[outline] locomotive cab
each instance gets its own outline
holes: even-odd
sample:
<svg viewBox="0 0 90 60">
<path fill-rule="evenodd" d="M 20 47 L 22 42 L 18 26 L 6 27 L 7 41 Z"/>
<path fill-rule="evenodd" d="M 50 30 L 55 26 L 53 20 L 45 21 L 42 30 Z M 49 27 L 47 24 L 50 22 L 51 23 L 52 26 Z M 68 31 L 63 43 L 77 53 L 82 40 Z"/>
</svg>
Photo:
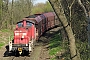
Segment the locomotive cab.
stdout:
<svg viewBox="0 0 90 60">
<path fill-rule="evenodd" d="M 29 20 L 24 20 L 19 22 L 18 22 L 16 26 L 16 29 L 14 31 L 14 41 L 12 42 L 11 40 L 9 43 L 9 51 L 18 51 L 20 55 L 22 52 L 22 51 L 26 50 L 24 51 L 32 51 L 33 41 L 34 43 L 35 37 L 35 31 L 34 22 Z"/>
</svg>

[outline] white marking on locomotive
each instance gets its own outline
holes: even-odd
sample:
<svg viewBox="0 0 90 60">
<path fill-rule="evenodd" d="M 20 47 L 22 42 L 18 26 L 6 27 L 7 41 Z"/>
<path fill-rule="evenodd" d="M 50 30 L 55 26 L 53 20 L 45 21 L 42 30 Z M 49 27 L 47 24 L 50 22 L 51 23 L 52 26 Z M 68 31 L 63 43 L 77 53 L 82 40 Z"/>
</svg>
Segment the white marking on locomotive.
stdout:
<svg viewBox="0 0 90 60">
<path fill-rule="evenodd" d="M 32 39 L 29 43 L 29 52 L 33 51 L 33 37 Z"/>
<path fill-rule="evenodd" d="M 12 49 L 12 41 L 10 41 L 9 44 L 9 51 L 13 50 Z"/>
<path fill-rule="evenodd" d="M 36 39 L 36 27 L 35 29 L 35 41 Z"/>
<path fill-rule="evenodd" d="M 24 36 L 21 37 L 24 38 Z"/>
<path fill-rule="evenodd" d="M 32 51 L 31 46 L 31 40 L 29 43 L 29 52 Z"/>
<path fill-rule="evenodd" d="M 25 45 L 28 46 L 28 44 Z"/>
</svg>

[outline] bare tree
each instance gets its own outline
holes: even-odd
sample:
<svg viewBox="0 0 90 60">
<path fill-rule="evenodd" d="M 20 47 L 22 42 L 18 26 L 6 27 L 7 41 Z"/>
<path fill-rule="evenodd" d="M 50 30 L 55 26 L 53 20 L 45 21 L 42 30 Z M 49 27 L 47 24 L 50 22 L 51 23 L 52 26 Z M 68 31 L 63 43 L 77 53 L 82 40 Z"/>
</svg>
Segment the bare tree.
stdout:
<svg viewBox="0 0 90 60">
<path fill-rule="evenodd" d="M 59 19 L 63 25 L 64 28 L 67 34 L 69 41 L 70 45 L 68 46 L 70 46 L 70 50 L 71 58 L 73 60 L 80 60 L 80 57 L 77 56 L 76 47 L 75 43 L 75 39 L 71 26 L 70 26 L 64 13 L 63 6 L 62 8 L 61 0 L 60 1 L 58 0 L 49 0 L 49 1 L 51 4 L 53 8 L 57 15 L 58 15 Z M 72 6 L 73 5 L 69 6 L 72 7 Z M 72 2 L 72 4 L 73 4 L 73 3 Z M 71 9 L 71 8 L 70 7 L 70 9 Z M 70 14 L 71 14 L 71 13 L 70 12 Z"/>
<path fill-rule="evenodd" d="M 9 17 L 8 12 L 9 14 L 8 8 L 9 0 L 4 0 L 3 5 L 3 10 L 2 15 L 3 13 L 2 20 L 3 20 L 2 23 L 2 27 L 7 28 L 8 28 L 8 15 Z"/>
<path fill-rule="evenodd" d="M 11 24 L 11 29 L 13 29 L 13 10 L 14 0 L 12 0 L 11 12 L 11 22 L 10 20 Z"/>
<path fill-rule="evenodd" d="M 77 0 L 78 4 L 83 8 L 85 16 L 86 16 L 88 23 L 87 30 L 88 42 L 88 51 L 89 49 L 88 54 L 88 60 L 90 59 L 90 2 L 87 0 L 86 0 L 87 6 L 85 7 L 81 0 Z"/>
<path fill-rule="evenodd" d="M 0 22 L 2 19 L 2 5 L 3 1 L 1 0 L 0 1 Z M 0 24 L 1 26 L 1 21 Z M 0 28 L 1 28 L 1 27 L 0 26 Z"/>
<path fill-rule="evenodd" d="M 32 14 L 31 13 L 32 5 L 32 1 L 31 0 L 27 0 L 27 2 L 28 6 L 27 4 L 28 10 L 28 15 Z"/>
</svg>

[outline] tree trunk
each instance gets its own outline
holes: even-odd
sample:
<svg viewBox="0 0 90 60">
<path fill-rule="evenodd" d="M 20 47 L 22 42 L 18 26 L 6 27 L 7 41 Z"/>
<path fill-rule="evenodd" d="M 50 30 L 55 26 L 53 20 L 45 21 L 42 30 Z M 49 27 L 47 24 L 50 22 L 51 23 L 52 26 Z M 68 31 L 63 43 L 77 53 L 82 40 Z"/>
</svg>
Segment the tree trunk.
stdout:
<svg viewBox="0 0 90 60">
<path fill-rule="evenodd" d="M 13 29 L 13 6 L 14 0 L 12 0 L 11 12 L 11 29 Z"/>
<path fill-rule="evenodd" d="M 75 42 L 75 38 L 73 34 L 73 32 L 71 26 L 69 26 L 67 19 L 64 13 L 64 11 L 62 7 L 61 2 L 57 0 L 49 0 L 49 1 L 55 12 L 58 16 L 58 18 L 61 18 L 59 19 L 63 25 L 63 27 L 64 27 L 68 37 L 70 45 L 70 49 L 71 59 L 74 60 L 79 60 L 81 59 L 77 57 L 76 47 Z"/>
<path fill-rule="evenodd" d="M 0 21 L 2 21 L 2 3 L 4 2 L 2 0 L 0 0 Z M 1 22 L 0 22 L 0 26 L 1 26 Z M 1 27 L 0 27 L 1 28 Z"/>
<path fill-rule="evenodd" d="M 28 8 L 28 15 L 32 14 L 31 13 L 32 4 L 31 0 L 27 0 Z"/>
<path fill-rule="evenodd" d="M 8 18 L 8 12 L 9 14 L 8 9 L 9 0 L 6 0 L 6 27 L 7 29 L 9 25 Z"/>
</svg>

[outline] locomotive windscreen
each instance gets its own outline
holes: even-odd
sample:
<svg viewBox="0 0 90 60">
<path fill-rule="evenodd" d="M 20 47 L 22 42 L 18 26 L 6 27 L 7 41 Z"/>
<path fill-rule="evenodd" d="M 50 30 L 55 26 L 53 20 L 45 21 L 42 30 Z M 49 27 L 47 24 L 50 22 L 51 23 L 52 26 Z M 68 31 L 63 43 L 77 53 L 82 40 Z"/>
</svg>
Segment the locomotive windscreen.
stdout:
<svg viewBox="0 0 90 60">
<path fill-rule="evenodd" d="M 32 26 L 32 23 L 28 22 L 26 22 L 26 27 L 28 27 Z"/>
<path fill-rule="evenodd" d="M 23 23 L 21 22 L 19 22 L 18 25 L 18 27 L 23 27 Z"/>
<path fill-rule="evenodd" d="M 26 21 L 26 26 L 24 26 L 24 27 L 28 27 L 32 26 L 33 23 L 30 21 Z M 23 27 L 23 25 L 23 21 L 21 21 L 17 23 L 18 28 L 19 27 Z"/>
</svg>

